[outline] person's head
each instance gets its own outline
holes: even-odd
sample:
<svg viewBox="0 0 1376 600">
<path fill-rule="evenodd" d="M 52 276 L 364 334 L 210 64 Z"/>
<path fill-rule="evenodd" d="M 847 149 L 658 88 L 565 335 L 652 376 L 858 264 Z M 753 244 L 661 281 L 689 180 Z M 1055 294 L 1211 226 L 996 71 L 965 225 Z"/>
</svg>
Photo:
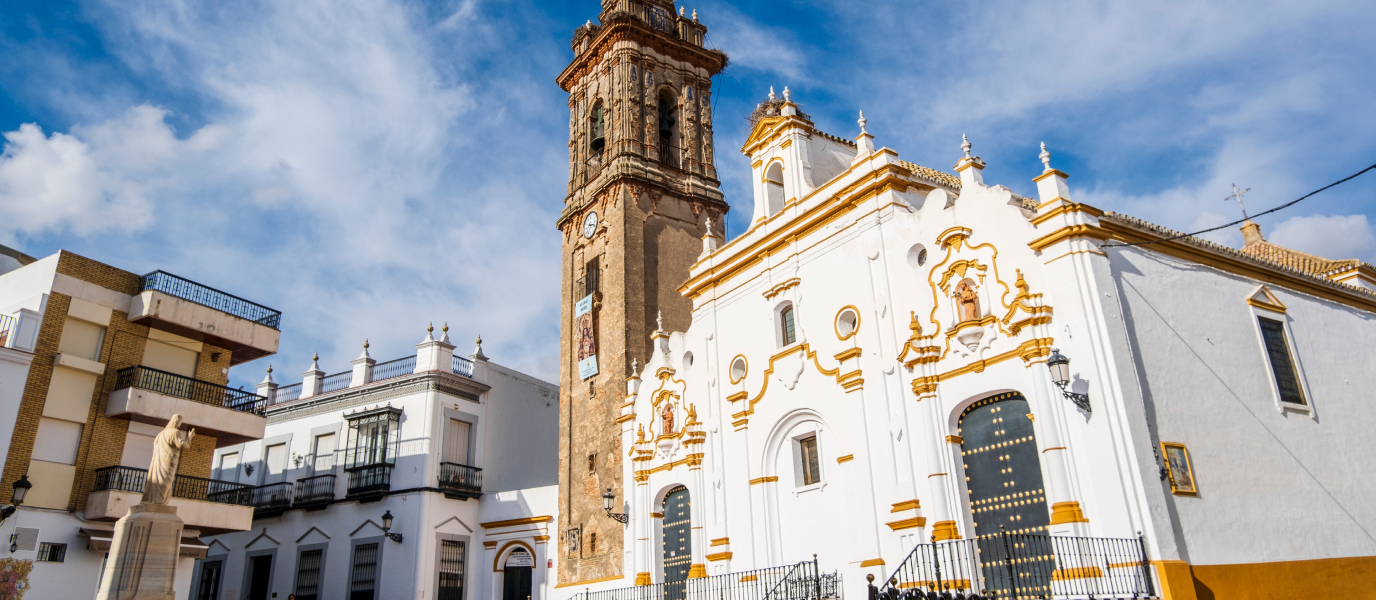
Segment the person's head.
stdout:
<svg viewBox="0 0 1376 600">
<path fill-rule="evenodd" d="M 174 414 L 169 421 L 168 427 L 179 429 L 182 423 L 182 417 L 178 414 Z"/>
</svg>

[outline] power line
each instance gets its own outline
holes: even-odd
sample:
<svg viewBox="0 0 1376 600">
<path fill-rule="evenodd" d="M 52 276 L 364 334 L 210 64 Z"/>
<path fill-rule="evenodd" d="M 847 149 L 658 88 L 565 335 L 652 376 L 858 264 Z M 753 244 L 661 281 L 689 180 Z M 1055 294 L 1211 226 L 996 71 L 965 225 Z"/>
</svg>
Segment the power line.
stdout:
<svg viewBox="0 0 1376 600">
<path fill-rule="evenodd" d="M 1099 248 L 1129 247 L 1146 245 L 1171 241 L 1210 232 L 1240 224 L 1251 219 L 1246 217 L 1244 219 L 1192 233 L 1182 234 L 1169 238 L 1128 244 L 1114 243 L 1103 243 Z M 1369 171 L 1376 169 L 1376 163 L 1350 176 L 1332 183 L 1292 201 L 1252 216 L 1258 217 L 1284 209 L 1319 193 L 1355 178 Z"/>
</svg>

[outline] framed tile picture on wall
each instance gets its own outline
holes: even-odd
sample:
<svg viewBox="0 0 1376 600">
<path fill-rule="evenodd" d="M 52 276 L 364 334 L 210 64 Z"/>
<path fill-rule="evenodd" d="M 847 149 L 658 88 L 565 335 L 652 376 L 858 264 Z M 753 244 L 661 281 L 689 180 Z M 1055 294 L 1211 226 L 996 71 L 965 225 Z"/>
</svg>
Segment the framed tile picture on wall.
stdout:
<svg viewBox="0 0 1376 600">
<path fill-rule="evenodd" d="M 1167 470 L 1173 494 L 1193 496 L 1197 495 L 1197 486 L 1187 448 L 1183 444 L 1170 442 L 1161 442 L 1162 452 L 1167 465 Z"/>
</svg>

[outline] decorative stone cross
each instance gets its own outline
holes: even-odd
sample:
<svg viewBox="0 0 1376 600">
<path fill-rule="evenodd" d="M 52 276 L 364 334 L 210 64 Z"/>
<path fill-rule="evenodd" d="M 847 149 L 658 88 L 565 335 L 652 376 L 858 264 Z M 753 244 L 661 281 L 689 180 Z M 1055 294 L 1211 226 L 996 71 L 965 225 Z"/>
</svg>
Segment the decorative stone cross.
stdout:
<svg viewBox="0 0 1376 600">
<path fill-rule="evenodd" d="M 1239 190 L 1236 184 L 1232 184 L 1233 194 L 1225 198 L 1224 201 L 1235 200 L 1239 205 L 1245 219 L 1249 218 L 1246 212 L 1245 206 L 1243 203 L 1242 196 L 1250 191 L 1250 188 Z"/>
</svg>

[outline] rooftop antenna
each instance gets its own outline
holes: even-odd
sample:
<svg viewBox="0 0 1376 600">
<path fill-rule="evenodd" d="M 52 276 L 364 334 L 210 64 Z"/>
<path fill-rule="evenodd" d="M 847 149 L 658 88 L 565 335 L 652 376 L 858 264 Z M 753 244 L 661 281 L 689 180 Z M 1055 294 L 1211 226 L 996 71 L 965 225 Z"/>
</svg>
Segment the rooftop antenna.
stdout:
<svg viewBox="0 0 1376 600">
<path fill-rule="evenodd" d="M 1231 201 L 1235 200 L 1239 205 L 1245 219 L 1249 219 L 1242 198 L 1244 194 L 1250 192 L 1250 188 L 1239 190 L 1236 184 L 1232 184 L 1233 194 L 1225 198 L 1224 201 Z"/>
</svg>

